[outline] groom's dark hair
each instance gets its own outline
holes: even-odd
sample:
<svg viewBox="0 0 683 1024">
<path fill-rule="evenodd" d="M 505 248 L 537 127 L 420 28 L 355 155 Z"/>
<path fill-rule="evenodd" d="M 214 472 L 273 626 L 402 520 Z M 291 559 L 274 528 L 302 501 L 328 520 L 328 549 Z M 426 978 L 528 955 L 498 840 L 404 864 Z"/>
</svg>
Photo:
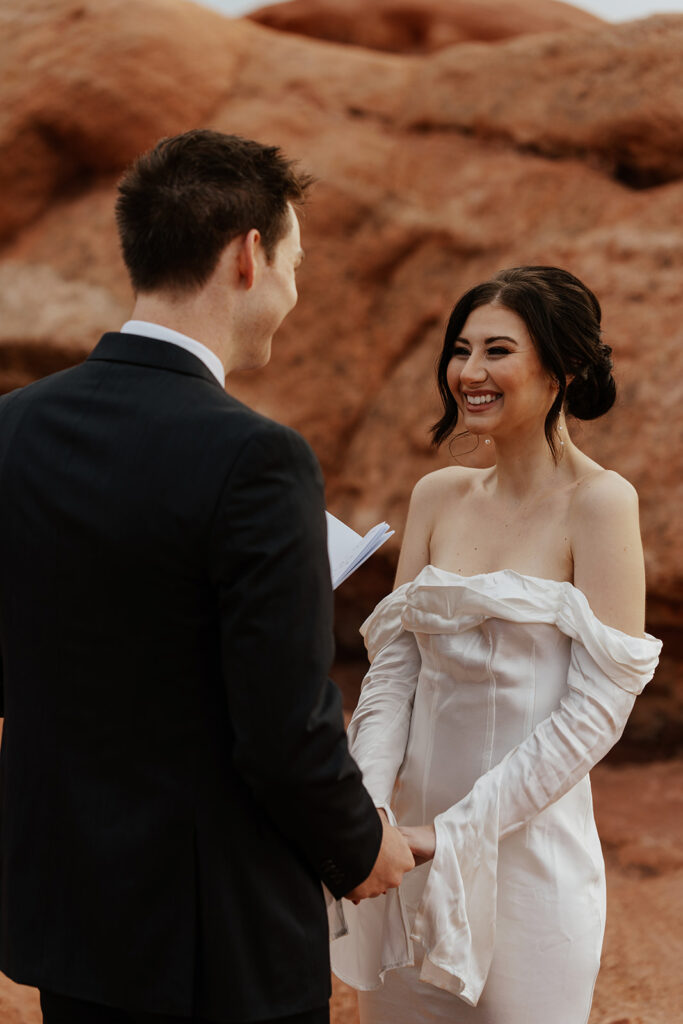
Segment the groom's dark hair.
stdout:
<svg viewBox="0 0 683 1024">
<path fill-rule="evenodd" d="M 116 217 L 124 260 L 136 293 L 163 290 L 187 292 L 203 286 L 213 273 L 225 248 L 233 239 L 257 228 L 268 260 L 289 226 L 288 203 L 302 203 L 313 178 L 297 170 L 278 148 L 232 135 L 200 129 L 162 140 L 133 163 L 119 182 Z"/>
</svg>

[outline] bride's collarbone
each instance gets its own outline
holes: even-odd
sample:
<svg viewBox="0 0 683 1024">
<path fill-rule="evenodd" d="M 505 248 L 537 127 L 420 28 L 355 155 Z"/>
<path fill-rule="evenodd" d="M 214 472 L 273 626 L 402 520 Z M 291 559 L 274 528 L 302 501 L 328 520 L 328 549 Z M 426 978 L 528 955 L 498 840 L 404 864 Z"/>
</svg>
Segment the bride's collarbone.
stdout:
<svg viewBox="0 0 683 1024">
<path fill-rule="evenodd" d="M 540 558 L 532 552 L 527 553 L 513 552 L 498 554 L 497 556 L 479 557 L 482 553 L 474 549 L 463 553 L 444 552 L 430 550 L 429 564 L 445 572 L 464 577 L 470 577 L 493 574 L 505 571 L 510 571 L 522 576 L 573 583 L 573 564 L 571 560 L 546 558 Z"/>
<path fill-rule="evenodd" d="M 573 582 L 573 562 L 568 531 L 565 524 L 548 518 L 538 522 L 507 521 L 503 516 L 493 519 L 465 518 L 461 521 L 435 524 L 429 547 L 430 564 L 465 577 L 509 569 L 523 575 Z"/>
<path fill-rule="evenodd" d="M 574 570 L 571 544 L 572 528 L 571 521 L 572 499 L 579 481 L 574 477 L 560 486 L 537 490 L 518 499 L 507 499 L 484 488 L 478 478 L 459 490 L 450 489 L 434 511 L 429 543 L 430 564 L 459 575 L 468 576 L 511 570 L 523 575 L 573 582 Z"/>
<path fill-rule="evenodd" d="M 437 550 L 430 550 L 429 564 L 446 572 L 465 577 L 487 575 L 504 571 L 511 571 L 519 575 L 554 580 L 561 582 L 573 582 L 573 565 L 571 560 L 538 557 L 534 552 L 509 552 L 487 555 L 474 549 L 462 552 L 445 552 Z"/>
</svg>

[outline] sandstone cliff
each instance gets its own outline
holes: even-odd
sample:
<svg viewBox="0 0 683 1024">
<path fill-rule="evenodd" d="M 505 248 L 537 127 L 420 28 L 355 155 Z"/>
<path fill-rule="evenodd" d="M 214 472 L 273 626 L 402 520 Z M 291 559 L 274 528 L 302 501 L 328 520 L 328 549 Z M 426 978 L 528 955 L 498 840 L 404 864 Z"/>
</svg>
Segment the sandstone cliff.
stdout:
<svg viewBox="0 0 683 1024">
<path fill-rule="evenodd" d="M 261 410 L 302 430 L 317 449 L 327 476 L 329 507 L 361 530 L 386 517 L 398 528 L 397 538 L 341 589 L 338 601 L 340 655 L 348 661 L 359 656 L 357 625 L 390 583 L 408 496 L 416 478 L 452 457 L 429 449 L 428 428 L 438 412 L 432 371 L 447 313 L 461 291 L 501 267 L 525 263 L 558 263 L 582 276 L 603 301 L 605 336 L 614 349 L 620 394 L 616 409 L 599 422 L 575 427 L 586 452 L 628 477 L 640 489 L 650 594 L 649 628 L 668 642 L 657 685 L 637 711 L 626 752 L 645 746 L 671 753 L 680 741 L 683 699 L 677 677 L 683 585 L 680 532 L 676 524 L 682 496 L 683 267 L 682 16 L 658 17 L 617 26 L 602 25 L 559 3 L 526 7 L 528 32 L 496 43 L 464 41 L 427 56 L 384 53 L 282 33 L 247 20 L 232 21 L 183 0 L 6 0 L 0 15 L 0 386 L 4 391 L 83 357 L 102 330 L 124 320 L 131 298 L 118 254 L 112 211 L 115 177 L 134 155 L 162 135 L 202 124 L 280 144 L 320 178 L 302 228 L 308 257 L 301 273 L 299 306 L 276 339 L 272 363 L 265 372 L 233 381 L 234 392 Z M 535 31 L 551 11 L 563 13 L 562 32 Z M 347 673 L 350 700 L 359 683 L 356 669 Z M 513 8 L 501 4 L 503 22 Z"/>
<path fill-rule="evenodd" d="M 360 0 L 290 0 L 261 8 L 249 16 L 256 22 L 273 28 L 329 41 L 358 45 L 391 52 L 426 53 L 457 43 L 468 41 L 496 42 L 517 36 L 537 33 L 596 28 L 605 24 L 599 18 L 559 0 L 373 0 L 372 5 Z"/>
</svg>

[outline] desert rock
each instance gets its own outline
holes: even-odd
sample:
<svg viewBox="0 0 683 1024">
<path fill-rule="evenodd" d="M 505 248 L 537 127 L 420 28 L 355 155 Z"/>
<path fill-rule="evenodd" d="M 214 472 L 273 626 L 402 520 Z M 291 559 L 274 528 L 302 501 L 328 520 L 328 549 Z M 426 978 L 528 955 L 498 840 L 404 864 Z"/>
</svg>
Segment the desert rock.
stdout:
<svg viewBox="0 0 683 1024">
<path fill-rule="evenodd" d="M 146 0 L 141 4 L 130 2 L 55 0 L 25 3 L 7 0 L 0 15 L 0 91 L 3 101 L 0 110 L 0 239 L 24 226 L 64 191 L 82 191 L 101 173 L 122 167 L 161 136 L 173 134 L 207 118 L 228 88 L 238 56 L 237 47 L 220 44 L 230 36 L 230 24 L 220 16 L 183 0 Z"/>
<path fill-rule="evenodd" d="M 438 466 L 487 457 L 460 442 L 437 453 L 429 447 L 429 428 L 439 414 L 433 370 L 448 312 L 460 292 L 505 266 L 553 262 L 574 271 L 594 289 L 603 303 L 605 339 L 614 349 L 619 396 L 616 408 L 600 421 L 571 427 L 588 454 L 631 479 L 640 492 L 650 597 L 648 628 L 666 640 L 661 671 L 637 708 L 625 750 L 674 753 L 681 741 L 680 624 L 683 578 L 678 511 L 682 502 L 683 259 L 681 153 L 683 16 L 658 17 L 632 23 L 521 35 L 503 42 L 464 42 L 427 56 L 384 53 L 296 36 L 246 21 L 232 21 L 183 1 L 54 0 L 34 6 L 10 0 L 5 4 L 0 148 L 3 152 L 0 268 L 6 288 L 0 332 L 0 386 L 3 391 L 82 357 L 103 329 L 125 320 L 131 297 L 118 252 L 113 215 L 116 176 L 133 154 L 163 134 L 202 125 L 279 144 L 320 179 L 302 222 L 306 260 L 300 274 L 300 303 L 275 340 L 273 359 L 265 372 L 233 378 L 230 390 L 260 410 L 301 430 L 315 446 L 327 475 L 329 508 L 361 532 L 386 518 L 398 535 L 338 591 L 338 642 L 350 705 L 362 674 L 358 626 L 391 583 L 410 490 L 419 476 Z M 30 298 L 31 279 L 40 302 L 39 316 Z"/>
<path fill-rule="evenodd" d="M 360 0 L 290 0 L 259 9 L 248 16 L 259 23 L 277 29 L 325 40 L 402 53 L 428 53 L 447 46 L 468 41 L 494 42 L 526 34 L 596 28 L 604 23 L 597 17 L 557 0 L 425 0 L 376 0 L 370 5 Z"/>
</svg>

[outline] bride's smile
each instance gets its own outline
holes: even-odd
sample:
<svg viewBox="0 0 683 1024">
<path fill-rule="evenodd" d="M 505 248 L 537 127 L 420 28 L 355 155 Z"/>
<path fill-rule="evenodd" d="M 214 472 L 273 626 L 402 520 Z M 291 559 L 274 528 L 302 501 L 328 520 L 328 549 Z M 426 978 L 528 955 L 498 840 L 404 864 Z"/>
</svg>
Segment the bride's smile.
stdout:
<svg viewBox="0 0 683 1024">
<path fill-rule="evenodd" d="M 486 406 L 490 405 L 494 402 L 502 398 L 502 394 L 498 392 L 488 391 L 481 391 L 477 392 L 463 391 L 463 395 L 465 399 L 467 407 L 469 411 L 478 412 L 486 411 Z"/>
</svg>

